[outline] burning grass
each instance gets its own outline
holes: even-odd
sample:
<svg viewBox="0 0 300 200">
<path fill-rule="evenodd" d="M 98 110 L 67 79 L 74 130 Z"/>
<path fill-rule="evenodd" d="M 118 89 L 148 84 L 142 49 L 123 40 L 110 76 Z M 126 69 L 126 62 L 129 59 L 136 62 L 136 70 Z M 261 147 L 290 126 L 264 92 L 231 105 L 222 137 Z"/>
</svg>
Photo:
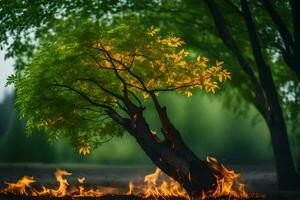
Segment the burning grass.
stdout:
<svg viewBox="0 0 300 200">
<path fill-rule="evenodd" d="M 12 199 L 17 196 L 22 196 L 22 199 L 58 199 L 78 199 L 82 198 L 87 199 L 120 199 L 124 200 L 129 199 L 133 200 L 136 199 L 188 199 L 188 200 L 192 199 L 181 185 L 171 178 L 167 176 L 158 168 L 157 168 L 154 173 L 144 176 L 144 184 L 136 184 L 132 182 L 129 182 L 128 187 L 128 191 L 124 193 L 119 188 L 103 187 L 92 188 L 85 186 L 85 177 L 78 177 L 78 182 L 76 186 L 70 186 L 66 177 L 72 175 L 72 173 L 58 168 L 55 173 L 55 177 L 58 184 L 58 188 L 50 188 L 45 186 L 37 187 L 34 177 L 30 176 L 25 176 L 16 182 L 15 183 L 5 182 L 6 186 L 2 189 L 0 189 L 0 195 L 6 199 Z M 245 185 L 238 181 L 240 175 L 231 170 L 229 170 L 212 157 L 208 157 L 207 161 L 209 165 L 213 170 L 217 181 L 217 185 L 215 189 L 211 191 L 201 192 L 201 196 L 196 199 L 198 200 L 221 199 L 261 199 L 261 197 L 255 194 L 249 195 L 245 190 Z"/>
</svg>

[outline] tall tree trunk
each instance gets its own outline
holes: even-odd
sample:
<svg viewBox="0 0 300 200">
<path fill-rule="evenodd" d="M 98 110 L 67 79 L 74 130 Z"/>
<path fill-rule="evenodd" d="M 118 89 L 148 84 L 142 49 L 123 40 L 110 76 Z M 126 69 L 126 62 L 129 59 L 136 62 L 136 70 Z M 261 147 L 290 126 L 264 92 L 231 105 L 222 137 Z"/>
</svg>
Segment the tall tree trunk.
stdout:
<svg viewBox="0 0 300 200">
<path fill-rule="evenodd" d="M 289 145 L 286 126 L 281 108 L 279 102 L 279 98 L 274 84 L 269 66 L 267 66 L 262 55 L 260 45 L 256 33 L 254 23 L 252 22 L 250 10 L 247 10 L 247 2 L 242 0 L 243 8 L 243 12 L 247 26 L 252 49 L 259 75 L 259 82 L 254 74 L 255 74 L 246 61 L 237 44 L 230 33 L 225 20 L 218 6 L 214 0 L 205 0 L 204 2 L 206 3 L 212 15 L 216 27 L 223 42 L 230 50 L 237 59 L 243 70 L 248 77 L 256 97 L 252 100 L 258 110 L 262 115 L 268 125 L 272 141 L 272 146 L 274 151 L 274 155 L 277 172 L 279 189 L 295 189 L 298 184 L 298 179 Z"/>
<path fill-rule="evenodd" d="M 242 9 L 245 20 L 247 27 L 252 50 L 255 60 L 259 75 L 260 81 L 266 95 L 268 104 L 268 112 L 266 118 L 270 130 L 272 142 L 277 171 L 278 185 L 280 189 L 286 189 L 288 190 L 297 188 L 299 183 L 298 176 L 295 168 L 294 163 L 290 149 L 285 121 L 283 115 L 275 85 L 272 76 L 271 70 L 265 61 L 262 52 L 256 29 L 247 0 L 241 0 Z"/>
</svg>

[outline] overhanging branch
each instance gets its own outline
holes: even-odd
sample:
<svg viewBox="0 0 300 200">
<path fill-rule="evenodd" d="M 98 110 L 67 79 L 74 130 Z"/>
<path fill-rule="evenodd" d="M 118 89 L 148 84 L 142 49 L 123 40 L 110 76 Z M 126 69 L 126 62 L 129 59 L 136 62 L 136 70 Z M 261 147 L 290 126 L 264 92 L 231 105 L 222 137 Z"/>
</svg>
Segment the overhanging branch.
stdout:
<svg viewBox="0 0 300 200">
<path fill-rule="evenodd" d="M 279 15 L 275 10 L 273 6 L 269 0 L 262 0 L 263 5 L 266 9 L 274 23 L 278 29 L 279 32 L 285 44 L 287 52 L 288 50 L 289 52 L 289 48 L 293 46 L 293 38 L 291 34 L 288 30 L 285 24 Z"/>
</svg>

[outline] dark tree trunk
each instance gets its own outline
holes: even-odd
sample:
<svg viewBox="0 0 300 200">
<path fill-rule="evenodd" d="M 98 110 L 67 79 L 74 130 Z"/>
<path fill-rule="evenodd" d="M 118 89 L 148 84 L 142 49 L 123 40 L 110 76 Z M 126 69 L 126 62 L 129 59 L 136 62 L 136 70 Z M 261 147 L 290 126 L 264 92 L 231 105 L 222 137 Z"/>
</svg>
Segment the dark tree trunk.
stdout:
<svg viewBox="0 0 300 200">
<path fill-rule="evenodd" d="M 169 120 L 165 108 L 161 108 L 155 96 L 154 97 L 154 101 L 162 124 L 162 129 L 165 139 L 161 140 L 151 131 L 148 124 L 143 116 L 143 108 L 137 107 L 129 101 L 128 101 L 126 106 L 132 119 L 124 118 L 117 113 L 111 110 L 106 111 L 117 123 L 122 125 L 137 141 L 140 146 L 157 167 L 158 167 L 165 173 L 181 184 L 191 196 L 196 196 L 200 195 L 202 191 L 207 191 L 216 187 L 216 180 L 213 169 L 209 167 L 208 163 L 199 159 L 187 146 L 183 141 L 179 133 Z"/>
<path fill-rule="evenodd" d="M 282 123 L 279 123 L 275 122 L 279 119 L 273 119 L 277 117 L 271 117 L 272 119 L 268 122 L 268 126 L 271 133 L 271 138 L 274 155 L 276 167 L 277 172 L 278 186 L 280 189 L 289 190 L 293 190 L 298 188 L 299 186 L 299 178 L 296 171 L 290 149 L 287 135 L 286 130 L 283 126 L 282 128 Z"/>
<path fill-rule="evenodd" d="M 252 49 L 256 64 L 259 76 L 259 82 L 254 74 L 255 74 L 246 61 L 237 44 L 230 33 L 225 20 L 218 6 L 214 0 L 205 0 L 206 3 L 211 13 L 220 36 L 224 43 L 232 52 L 239 62 L 243 70 L 249 78 L 252 87 L 255 94 L 253 101 L 256 107 L 266 121 L 270 132 L 274 153 L 276 168 L 277 168 L 278 184 L 280 189 L 295 189 L 298 185 L 298 179 L 290 149 L 286 127 L 282 111 L 280 106 L 279 99 L 269 66 L 265 62 L 261 52 L 260 44 L 256 34 L 255 26 L 253 22 L 251 14 L 246 1 L 241 2 L 243 9 L 242 15 L 244 15 L 247 26 Z"/>
<path fill-rule="evenodd" d="M 197 158 L 191 151 L 183 142 L 181 139 L 177 138 L 177 142 L 166 141 L 161 141 L 154 135 L 152 133 L 147 123 L 143 117 L 142 112 L 139 112 L 135 114 L 136 116 L 136 129 L 130 133 L 134 136 L 141 147 L 153 162 L 163 171 L 168 175 L 183 185 L 186 189 L 190 195 L 196 196 L 202 192 L 202 190 L 208 190 L 213 188 L 213 186 L 216 182 L 215 178 L 214 178 L 212 169 L 207 165 L 207 163 Z M 174 130 L 174 132 L 168 134 L 179 134 L 175 128 Z"/>
<path fill-rule="evenodd" d="M 299 186 L 299 181 L 298 177 L 290 149 L 285 121 L 283 115 L 281 107 L 279 102 L 279 98 L 275 87 L 270 68 L 265 61 L 262 53 L 260 43 L 257 36 L 256 29 L 247 0 L 241 0 L 242 9 L 247 27 L 252 50 L 255 60 L 258 71 L 261 84 L 265 92 L 268 104 L 268 111 L 266 115 L 266 120 L 268 124 L 270 130 L 277 172 L 278 185 L 280 189 L 290 190 L 295 189 Z"/>
</svg>

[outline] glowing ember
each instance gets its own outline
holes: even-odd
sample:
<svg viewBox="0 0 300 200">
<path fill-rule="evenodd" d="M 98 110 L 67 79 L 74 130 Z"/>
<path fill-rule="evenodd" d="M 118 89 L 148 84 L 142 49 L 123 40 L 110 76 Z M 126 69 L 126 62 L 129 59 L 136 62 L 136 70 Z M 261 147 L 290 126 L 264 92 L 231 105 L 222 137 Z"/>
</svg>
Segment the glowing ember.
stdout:
<svg viewBox="0 0 300 200">
<path fill-rule="evenodd" d="M 57 169 L 55 173 L 56 180 L 59 185 L 57 189 L 53 189 L 44 186 L 39 190 L 31 186 L 35 182 L 34 177 L 25 176 L 15 183 L 5 183 L 6 187 L 0 190 L 0 194 L 26 195 L 27 196 L 39 196 L 62 197 L 66 196 L 77 197 L 99 197 L 108 194 L 121 194 L 120 191 L 114 188 L 108 188 L 88 189 L 84 187 L 85 177 L 78 178 L 78 186 L 69 188 L 69 182 L 63 177 L 72 175 L 72 174 L 64 170 Z M 155 172 L 144 177 L 144 184 L 133 185 L 135 184 L 130 181 L 128 187 L 128 191 L 125 195 L 135 195 L 147 198 L 150 197 L 155 199 L 159 197 L 181 197 L 187 199 L 191 199 L 185 189 L 177 182 L 173 179 L 167 176 L 158 168 L 156 168 Z M 208 166 L 212 168 L 217 181 L 217 185 L 215 189 L 211 191 L 205 192 L 202 191 L 200 198 L 202 200 L 211 198 L 228 197 L 231 199 L 246 199 L 249 197 L 245 190 L 245 185 L 238 182 L 239 174 L 227 169 L 214 158 L 212 157 L 207 157 Z"/>
</svg>

